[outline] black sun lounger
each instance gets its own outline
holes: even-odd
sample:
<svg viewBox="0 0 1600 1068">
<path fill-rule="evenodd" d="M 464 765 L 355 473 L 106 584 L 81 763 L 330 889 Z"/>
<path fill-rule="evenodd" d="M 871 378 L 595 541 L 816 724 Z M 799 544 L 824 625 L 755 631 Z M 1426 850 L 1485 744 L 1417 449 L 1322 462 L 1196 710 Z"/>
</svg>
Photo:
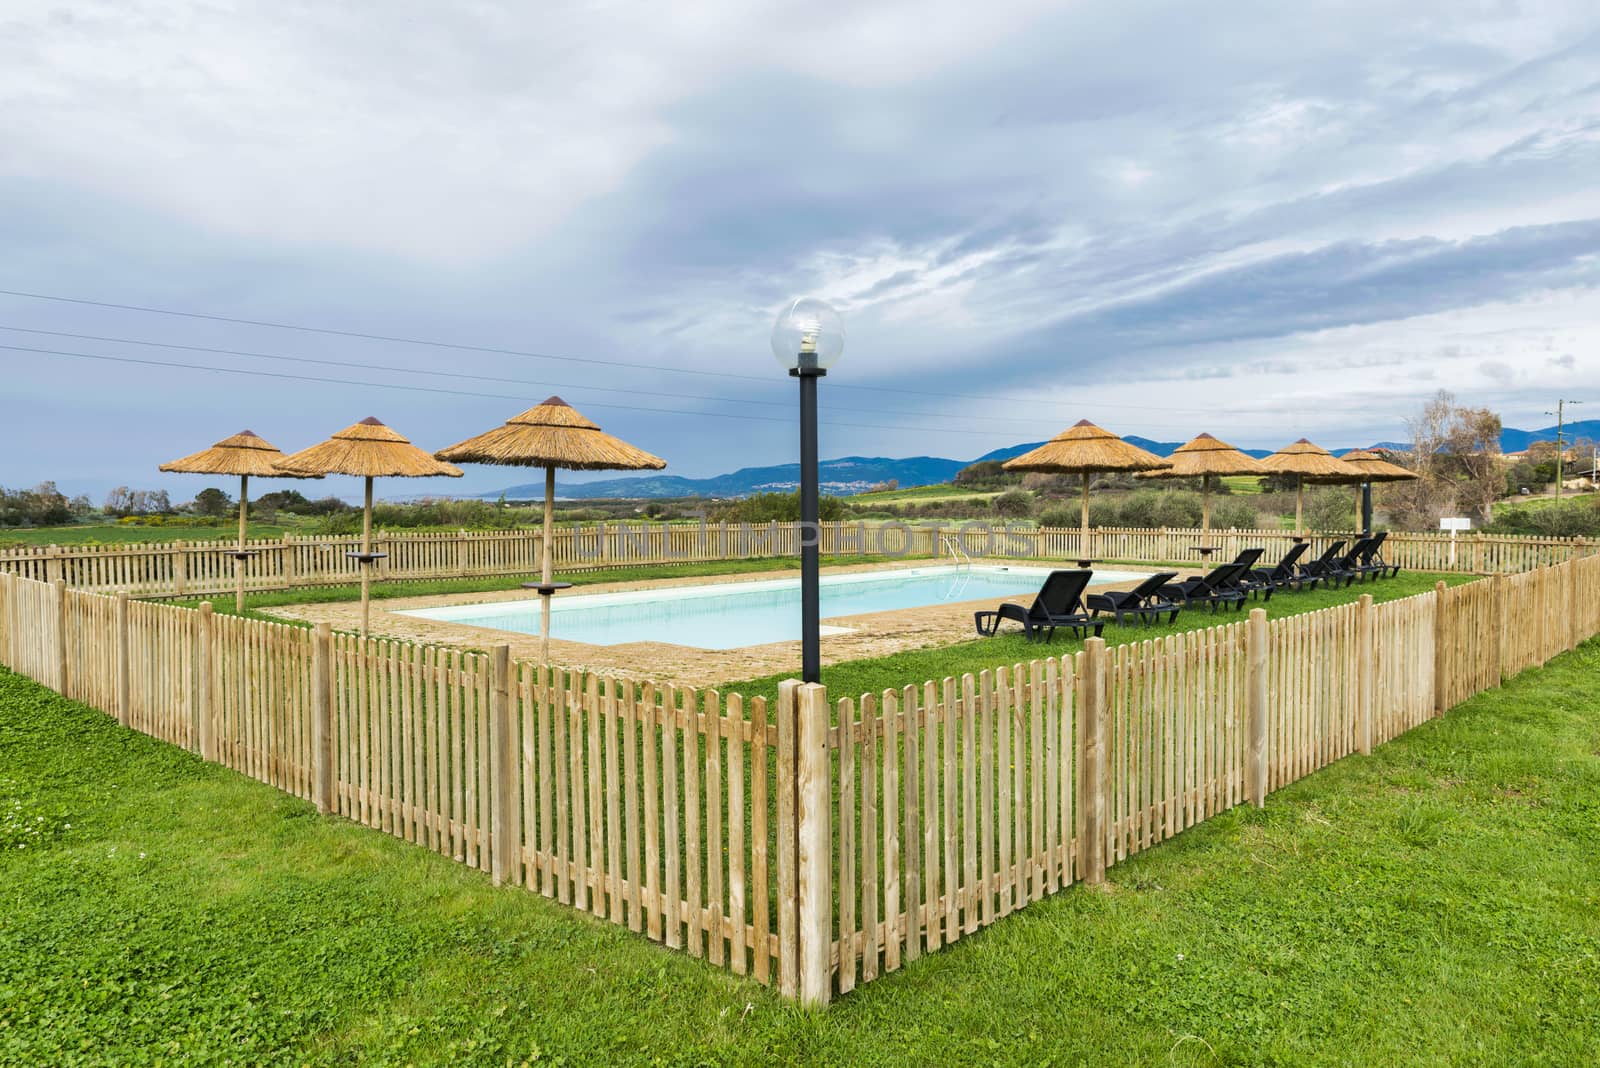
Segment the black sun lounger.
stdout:
<svg viewBox="0 0 1600 1068">
<path fill-rule="evenodd" d="M 1364 576 L 1369 575 L 1375 578 L 1391 578 L 1398 574 L 1400 566 L 1389 564 L 1382 556 L 1382 547 L 1389 533 L 1385 531 L 1372 536 L 1366 550 L 1360 557 L 1355 569 Z"/>
<path fill-rule="evenodd" d="M 1337 562 L 1346 544 L 1344 540 L 1332 542 L 1320 557 L 1310 563 L 1301 565 L 1295 579 L 1297 588 L 1301 588 L 1306 585 L 1314 585 L 1318 582 L 1324 582 L 1331 587 L 1342 583 L 1347 585 L 1350 576 L 1338 569 Z"/>
<path fill-rule="evenodd" d="M 1275 566 L 1269 569 L 1254 569 L 1249 574 L 1251 581 L 1263 584 L 1269 584 L 1275 588 L 1285 588 L 1297 581 L 1297 561 L 1309 550 L 1309 542 L 1300 542 L 1295 544 Z"/>
<path fill-rule="evenodd" d="M 1110 591 L 1089 595 L 1086 599 L 1087 607 L 1096 618 L 1103 612 L 1110 613 L 1119 626 L 1126 615 L 1136 615 L 1142 623 L 1159 622 L 1163 614 L 1169 614 L 1168 623 L 1176 621 L 1182 603 L 1164 600 L 1157 593 L 1179 576 L 1177 572 L 1164 572 L 1149 576 L 1131 591 Z"/>
<path fill-rule="evenodd" d="M 995 610 L 975 612 L 975 624 L 979 634 L 989 637 L 997 633 L 1000 621 L 1008 619 L 1020 622 L 1028 642 L 1037 638 L 1048 642 L 1057 627 L 1071 629 L 1075 635 L 1084 636 L 1091 630 L 1098 637 L 1106 624 L 1089 616 L 1082 602 L 1082 594 L 1092 577 L 1093 572 L 1085 569 L 1053 570 L 1046 579 L 1032 605 L 1026 608 L 1017 604 L 1003 603 Z"/>
<path fill-rule="evenodd" d="M 1248 595 L 1234 584 L 1246 569 L 1243 564 L 1229 563 L 1218 566 L 1205 576 L 1188 579 L 1162 588 L 1159 595 L 1171 599 L 1181 599 L 1186 606 L 1197 603 L 1208 604 L 1214 613 L 1219 604 L 1232 605 L 1237 611 Z"/>
</svg>

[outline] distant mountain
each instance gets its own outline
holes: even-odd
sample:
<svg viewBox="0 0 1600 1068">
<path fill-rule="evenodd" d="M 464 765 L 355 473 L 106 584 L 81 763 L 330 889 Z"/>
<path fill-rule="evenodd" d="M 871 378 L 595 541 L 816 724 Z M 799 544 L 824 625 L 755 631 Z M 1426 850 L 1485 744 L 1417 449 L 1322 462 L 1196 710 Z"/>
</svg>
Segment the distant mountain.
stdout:
<svg viewBox="0 0 1600 1068">
<path fill-rule="evenodd" d="M 760 492 L 791 492 L 798 486 L 799 466 L 795 463 L 742 469 L 726 474 L 704 478 L 663 475 L 628 476 L 575 484 L 557 483 L 557 495 L 566 499 L 698 497 L 738 497 Z M 995 449 L 971 461 L 925 456 L 900 458 L 850 456 L 819 463 L 822 492 L 847 497 L 892 479 L 905 488 L 949 482 L 960 469 L 978 461 L 1007 460 L 1037 447 L 1043 442 L 1031 442 Z M 1554 426 L 1532 431 L 1505 428 L 1500 441 L 1504 452 L 1520 452 L 1536 441 L 1554 441 L 1557 432 Z M 1566 424 L 1564 433 L 1569 442 L 1583 438 L 1600 441 L 1600 418 Z M 529 483 L 482 495 L 487 498 L 542 499 L 543 483 Z M 1129 434 L 1126 440 L 1155 454 L 1167 457 L 1180 446 L 1180 442 L 1161 442 Z M 1405 451 L 1409 446 L 1405 443 L 1382 442 L 1360 447 Z M 1271 454 L 1269 449 L 1242 449 L 1257 459 Z M 1332 449 L 1336 456 L 1350 449 Z"/>
<path fill-rule="evenodd" d="M 1553 425 L 1536 431 L 1526 431 L 1509 428 L 1503 429 L 1501 437 L 1501 446 L 1503 452 L 1520 452 L 1526 450 L 1533 443 L 1543 441 L 1555 441 L 1557 428 Z M 1563 437 L 1569 444 L 1579 440 L 1600 441 L 1600 419 L 1591 419 L 1564 424 Z"/>
<path fill-rule="evenodd" d="M 799 463 L 763 467 L 745 468 L 727 474 L 698 479 L 667 475 L 628 476 L 574 484 L 557 483 L 557 496 L 568 499 L 698 497 L 739 497 L 761 492 L 793 492 L 799 485 Z M 949 482 L 969 461 L 935 457 L 889 458 L 853 456 L 819 462 L 819 481 L 823 493 L 844 496 L 863 492 L 875 485 L 892 479 L 907 487 Z M 493 498 L 542 499 L 543 483 L 515 485 L 483 496 Z"/>
</svg>

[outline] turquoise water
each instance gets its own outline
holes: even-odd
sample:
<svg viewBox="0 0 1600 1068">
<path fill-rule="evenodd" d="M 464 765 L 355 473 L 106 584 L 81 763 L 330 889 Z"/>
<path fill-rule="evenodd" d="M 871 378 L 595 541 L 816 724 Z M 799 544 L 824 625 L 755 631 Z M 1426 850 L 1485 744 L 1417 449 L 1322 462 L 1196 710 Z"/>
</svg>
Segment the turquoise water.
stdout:
<svg viewBox="0 0 1600 1068">
<path fill-rule="evenodd" d="M 656 641 L 716 651 L 800 639 L 800 584 L 797 578 L 672 587 L 610 594 L 555 595 L 552 614 L 552 638 L 598 645 Z M 839 633 L 851 629 L 843 617 L 965 601 L 1013 599 L 1027 602 L 1040 587 L 1051 569 L 986 566 L 944 566 L 827 576 L 820 583 L 821 618 L 837 620 L 822 633 Z M 531 635 L 539 634 L 540 610 L 537 598 L 527 600 L 412 610 L 407 615 Z M 1093 586 L 1143 577 L 1130 572 L 1096 571 Z"/>
</svg>

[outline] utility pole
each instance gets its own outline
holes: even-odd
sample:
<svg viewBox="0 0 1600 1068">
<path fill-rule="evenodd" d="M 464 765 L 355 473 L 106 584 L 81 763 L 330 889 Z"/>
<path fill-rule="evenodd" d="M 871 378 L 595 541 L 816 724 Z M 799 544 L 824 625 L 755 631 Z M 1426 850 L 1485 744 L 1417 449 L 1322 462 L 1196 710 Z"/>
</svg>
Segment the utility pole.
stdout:
<svg viewBox="0 0 1600 1068">
<path fill-rule="evenodd" d="M 1557 430 L 1556 445 L 1557 449 L 1556 466 L 1556 478 L 1555 497 L 1558 502 L 1561 498 L 1563 484 L 1563 467 L 1565 448 L 1565 443 L 1563 434 L 1564 426 L 1564 406 L 1569 403 L 1577 405 L 1583 402 L 1576 400 L 1559 399 L 1556 411 L 1544 413 L 1557 416 Z"/>
</svg>

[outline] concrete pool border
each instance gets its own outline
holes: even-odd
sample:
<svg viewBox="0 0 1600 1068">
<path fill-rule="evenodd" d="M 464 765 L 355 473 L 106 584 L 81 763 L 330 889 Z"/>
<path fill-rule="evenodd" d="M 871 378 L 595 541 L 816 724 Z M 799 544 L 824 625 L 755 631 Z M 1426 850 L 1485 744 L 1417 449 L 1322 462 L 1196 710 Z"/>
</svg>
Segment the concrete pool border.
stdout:
<svg viewBox="0 0 1600 1068">
<path fill-rule="evenodd" d="M 641 642 L 602 647 L 550 638 L 551 660 L 564 666 L 694 686 L 706 686 L 799 670 L 800 642 L 795 640 L 723 650 L 705 650 L 659 642 Z M 824 665 L 943 645 L 975 638 L 971 612 L 994 604 L 993 597 L 930 606 L 831 618 L 823 622 L 844 629 L 822 636 L 821 651 Z M 414 609 L 527 600 L 527 590 L 516 589 L 476 593 L 455 593 L 379 600 L 372 603 L 372 635 L 471 649 L 508 643 L 515 659 L 537 660 L 538 637 L 403 614 Z M 790 578 L 800 574 L 798 568 L 583 585 L 583 595 Z M 274 606 L 267 613 L 286 619 L 331 623 L 336 629 L 354 631 L 359 625 L 360 607 L 354 602 Z M 931 566 L 925 560 L 825 567 L 823 575 L 889 571 Z M 1051 562 L 1034 559 L 986 558 L 985 566 L 1050 567 Z M 1122 565 L 1113 570 L 1148 574 L 1157 568 Z M 1096 587 L 1107 590 L 1130 587 L 1132 581 Z"/>
</svg>

